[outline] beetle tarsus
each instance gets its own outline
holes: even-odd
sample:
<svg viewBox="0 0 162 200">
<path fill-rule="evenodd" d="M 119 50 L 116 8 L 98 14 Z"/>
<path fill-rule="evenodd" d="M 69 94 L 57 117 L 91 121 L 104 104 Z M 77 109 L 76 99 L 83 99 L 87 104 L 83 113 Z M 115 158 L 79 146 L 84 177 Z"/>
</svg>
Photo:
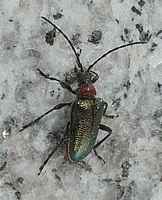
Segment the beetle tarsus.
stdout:
<svg viewBox="0 0 162 200">
<path fill-rule="evenodd" d="M 118 114 L 116 115 L 106 115 L 105 113 L 104 117 L 113 119 L 120 116 Z"/>
<path fill-rule="evenodd" d="M 100 156 L 98 154 L 96 150 L 94 148 L 94 152 L 96 156 L 97 156 L 99 160 L 103 162 L 104 165 L 106 163 L 104 159 Z"/>
</svg>

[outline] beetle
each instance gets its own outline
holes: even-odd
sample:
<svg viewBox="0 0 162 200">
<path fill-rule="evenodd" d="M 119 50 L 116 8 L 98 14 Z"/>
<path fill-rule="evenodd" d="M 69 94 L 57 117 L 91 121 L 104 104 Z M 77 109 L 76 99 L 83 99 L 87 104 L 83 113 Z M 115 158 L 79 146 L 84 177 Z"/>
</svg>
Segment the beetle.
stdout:
<svg viewBox="0 0 162 200">
<path fill-rule="evenodd" d="M 40 17 L 49 23 L 62 34 L 67 41 L 71 47 L 76 57 L 77 66 L 75 67 L 75 71 L 78 84 L 78 88 L 75 90 L 72 89 L 70 85 L 56 78 L 51 77 L 45 74 L 39 69 L 37 69 L 40 75 L 47 79 L 52 80 L 59 82 L 62 87 L 66 89 L 73 94 L 76 95 L 76 99 L 74 101 L 66 103 L 61 103 L 55 106 L 51 109 L 46 112 L 36 119 L 28 124 L 23 126 L 20 130 L 21 131 L 32 125 L 54 110 L 60 109 L 66 106 L 71 106 L 71 119 L 67 124 L 65 132 L 63 137 L 60 142 L 47 157 L 43 164 L 39 169 L 40 170 L 38 174 L 39 175 L 48 161 L 52 156 L 59 146 L 66 140 L 66 148 L 67 160 L 71 163 L 76 163 L 81 160 L 85 158 L 93 149 L 98 158 L 104 162 L 106 162 L 96 153 L 96 148 L 106 140 L 110 136 L 112 129 L 105 125 L 101 124 L 101 119 L 103 115 L 107 117 L 106 113 L 107 105 L 106 101 L 105 103 L 102 98 L 96 98 L 96 90 L 93 84 L 98 80 L 99 76 L 98 74 L 91 70 L 95 64 L 112 52 L 125 47 L 134 45 L 139 44 L 144 44 L 147 42 L 139 42 L 131 43 L 117 47 L 108 51 L 100 57 L 95 61 L 85 70 L 82 65 L 79 58 L 80 54 L 77 53 L 73 45 L 70 40 L 62 30 L 45 17 Z M 99 142 L 95 144 L 99 129 L 100 129 L 109 133 Z"/>
</svg>

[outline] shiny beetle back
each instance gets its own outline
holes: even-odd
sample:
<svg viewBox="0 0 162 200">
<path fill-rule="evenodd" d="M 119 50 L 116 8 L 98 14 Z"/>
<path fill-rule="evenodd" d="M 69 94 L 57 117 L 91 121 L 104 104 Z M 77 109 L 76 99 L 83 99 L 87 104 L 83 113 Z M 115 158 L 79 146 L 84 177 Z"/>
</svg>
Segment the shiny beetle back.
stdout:
<svg viewBox="0 0 162 200">
<path fill-rule="evenodd" d="M 98 132 L 99 127 L 103 113 L 104 105 L 104 101 L 100 98 L 95 98 L 91 100 L 87 99 L 77 99 L 73 102 L 71 110 L 71 115 L 70 130 L 68 135 L 67 150 L 68 159 L 72 162 L 76 162 L 81 159 L 85 157 L 90 153 L 94 146 L 96 141 L 96 139 Z"/>
</svg>

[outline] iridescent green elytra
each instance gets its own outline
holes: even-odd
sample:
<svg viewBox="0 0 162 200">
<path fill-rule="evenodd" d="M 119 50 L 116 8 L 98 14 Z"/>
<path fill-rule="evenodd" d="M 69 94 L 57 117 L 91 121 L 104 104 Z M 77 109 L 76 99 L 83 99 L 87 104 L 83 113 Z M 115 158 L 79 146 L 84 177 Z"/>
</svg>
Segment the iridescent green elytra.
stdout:
<svg viewBox="0 0 162 200">
<path fill-rule="evenodd" d="M 73 102 L 72 106 L 71 117 L 70 129 L 68 137 L 67 146 L 67 153 L 68 157 L 71 162 L 76 162 L 81 159 L 85 157 L 90 153 L 94 146 L 96 141 L 96 139 L 98 132 L 99 127 L 103 113 L 104 107 L 104 101 L 100 98 L 95 98 L 91 100 L 87 99 L 77 99 Z"/>
</svg>

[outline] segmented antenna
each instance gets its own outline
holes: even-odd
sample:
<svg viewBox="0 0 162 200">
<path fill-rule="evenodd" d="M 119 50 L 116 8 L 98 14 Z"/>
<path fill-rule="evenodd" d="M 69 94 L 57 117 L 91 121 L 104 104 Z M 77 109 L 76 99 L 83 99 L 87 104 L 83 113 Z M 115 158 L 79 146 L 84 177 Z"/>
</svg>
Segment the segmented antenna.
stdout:
<svg viewBox="0 0 162 200">
<path fill-rule="evenodd" d="M 81 63 L 79 57 L 80 54 L 77 53 L 73 45 L 70 40 L 62 30 L 60 29 L 54 24 L 49 20 L 46 18 L 42 16 L 40 17 L 45 20 L 58 30 L 66 39 L 70 45 L 76 57 L 77 62 L 78 66 L 81 70 L 82 72 L 84 71 Z M 112 49 L 107 52 L 100 57 L 95 61 L 88 67 L 87 71 L 90 71 L 95 64 L 98 63 L 98 62 L 109 54 L 120 49 L 124 48 L 128 46 L 132 46 L 138 44 L 147 44 L 147 42 L 133 42 L 135 43 L 131 43 L 119 46 Z"/>
<path fill-rule="evenodd" d="M 83 71 L 83 68 L 79 58 L 79 53 L 78 55 L 73 45 L 70 40 L 63 31 L 54 24 L 49 20 L 46 18 L 42 16 L 40 17 L 45 20 L 58 30 L 66 39 L 70 45 L 76 57 L 77 61 L 78 67 L 82 69 L 80 70 Z"/>
<path fill-rule="evenodd" d="M 147 44 L 147 42 L 133 42 L 135 43 L 131 43 L 119 46 L 112 49 L 107 52 L 100 57 L 95 61 L 94 62 L 94 63 L 89 66 L 87 70 L 88 71 L 97 63 L 102 59 L 108 55 L 109 54 L 113 52 L 114 51 L 116 51 L 122 48 L 126 48 L 125 47 L 134 45 L 139 44 Z"/>
</svg>

